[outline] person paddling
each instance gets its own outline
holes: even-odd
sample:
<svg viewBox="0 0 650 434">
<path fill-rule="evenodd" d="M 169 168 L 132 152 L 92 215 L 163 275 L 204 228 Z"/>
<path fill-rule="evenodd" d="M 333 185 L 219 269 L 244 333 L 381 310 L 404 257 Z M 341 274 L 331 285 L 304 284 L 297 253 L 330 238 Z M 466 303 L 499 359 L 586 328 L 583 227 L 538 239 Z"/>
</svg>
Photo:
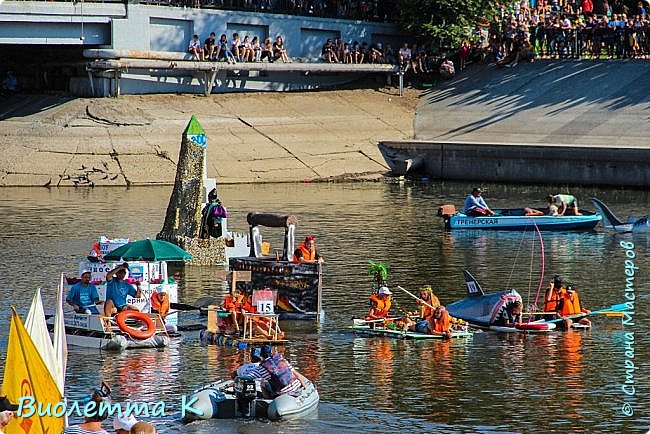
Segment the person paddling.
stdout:
<svg viewBox="0 0 650 434">
<path fill-rule="evenodd" d="M 544 300 L 543 311 L 547 313 L 550 312 L 556 312 L 560 297 L 560 291 L 562 290 L 563 282 L 562 277 L 556 274 L 550 282 L 549 281 L 549 286 L 546 291 L 544 296 Z"/>
<path fill-rule="evenodd" d="M 420 306 L 419 311 L 419 317 L 422 319 L 427 319 L 433 314 L 435 309 L 440 306 L 440 302 L 437 296 L 433 292 L 431 285 L 427 285 L 422 288 L 420 292 L 420 296 L 417 302 Z"/>
<path fill-rule="evenodd" d="M 586 315 L 591 314 L 590 310 L 586 309 L 581 306 L 579 296 L 573 285 L 567 285 L 566 289 L 560 291 L 557 309 L 557 314 L 564 319 L 563 320 L 564 328 L 568 330 L 574 322 L 568 317 L 578 315 L 582 313 Z M 578 323 L 591 328 L 591 321 L 585 317 L 580 319 Z"/>
</svg>

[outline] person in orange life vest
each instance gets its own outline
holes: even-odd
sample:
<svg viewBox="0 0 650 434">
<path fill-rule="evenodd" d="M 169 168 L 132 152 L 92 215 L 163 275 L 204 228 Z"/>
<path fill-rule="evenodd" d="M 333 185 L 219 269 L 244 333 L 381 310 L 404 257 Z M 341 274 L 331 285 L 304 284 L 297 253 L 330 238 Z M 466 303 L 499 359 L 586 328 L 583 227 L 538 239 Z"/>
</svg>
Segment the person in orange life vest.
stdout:
<svg viewBox="0 0 650 434">
<path fill-rule="evenodd" d="M 387 286 L 383 286 L 379 288 L 378 294 L 370 295 L 371 307 L 368 313 L 365 318 L 367 320 L 373 320 L 387 318 L 390 309 L 392 304 L 391 297 L 392 293 Z"/>
<path fill-rule="evenodd" d="M 168 293 L 164 292 L 154 292 L 151 297 L 151 308 L 153 313 L 159 313 L 163 320 L 167 315 L 169 311 L 170 307 L 170 302 Z"/>
<path fill-rule="evenodd" d="M 234 327 L 239 334 L 240 330 L 240 322 L 244 323 L 243 322 L 243 317 L 240 317 L 240 312 L 244 309 L 244 305 L 247 301 L 245 295 L 240 292 L 236 287 L 231 294 L 227 294 L 224 298 L 223 308 L 229 311 L 232 321 Z"/>
<path fill-rule="evenodd" d="M 308 262 L 309 263 L 323 263 L 324 259 L 320 257 L 320 256 L 315 246 L 315 239 L 312 235 L 308 235 L 303 243 L 302 243 L 295 249 L 294 253 L 293 262 L 296 263 Z"/>
<path fill-rule="evenodd" d="M 564 319 L 564 328 L 569 329 L 573 323 L 573 321 L 567 317 L 582 314 L 589 314 L 590 310 L 581 307 L 579 296 L 573 285 L 567 285 L 566 289 L 561 290 L 559 295 L 560 299 L 557 308 L 557 314 Z M 578 323 L 590 327 L 591 323 L 589 319 L 585 318 L 581 318 Z"/>
<path fill-rule="evenodd" d="M 438 305 L 433 312 L 433 314 L 429 317 L 416 323 L 408 325 L 409 330 L 424 334 L 441 335 L 446 338 L 451 338 L 451 317 L 448 312 L 444 307 L 445 306 Z"/>
<path fill-rule="evenodd" d="M 430 319 L 429 318 L 434 312 L 435 308 L 440 307 L 440 302 L 437 296 L 433 293 L 432 286 L 428 285 L 422 288 L 420 292 L 420 300 L 416 300 L 419 305 L 420 303 L 419 316 L 422 320 Z"/>
<path fill-rule="evenodd" d="M 549 282 L 549 286 L 545 293 L 543 311 L 546 312 L 556 312 L 557 308 L 560 298 L 560 291 L 562 290 L 563 280 L 559 275 L 555 275 L 553 279 Z"/>
</svg>

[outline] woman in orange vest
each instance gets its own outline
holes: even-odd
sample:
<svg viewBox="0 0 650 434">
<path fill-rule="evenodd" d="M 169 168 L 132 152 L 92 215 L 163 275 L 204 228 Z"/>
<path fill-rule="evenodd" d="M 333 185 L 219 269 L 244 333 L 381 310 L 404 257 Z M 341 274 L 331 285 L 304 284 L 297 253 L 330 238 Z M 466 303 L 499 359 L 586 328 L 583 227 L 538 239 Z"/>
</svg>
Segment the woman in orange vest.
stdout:
<svg viewBox="0 0 650 434">
<path fill-rule="evenodd" d="M 573 322 L 567 317 L 582 314 L 589 314 L 590 310 L 581 307 L 579 296 L 577 292 L 572 285 L 568 285 L 567 288 L 560 291 L 560 298 L 557 309 L 558 315 L 564 319 L 564 325 L 566 329 L 570 328 Z M 586 318 L 581 318 L 577 323 L 591 327 L 591 322 Z"/>
<path fill-rule="evenodd" d="M 382 285 L 376 295 L 374 294 L 370 296 L 371 303 L 371 307 L 368 313 L 365 318 L 366 321 L 379 319 L 383 319 L 387 318 L 390 309 L 392 304 L 391 298 L 392 292 L 386 287 Z"/>
<path fill-rule="evenodd" d="M 322 263 L 325 261 L 320 257 L 315 245 L 315 239 L 312 235 L 308 235 L 303 243 L 302 243 L 295 249 L 293 259 L 293 263 L 300 263 L 304 262 L 311 263 Z"/>
<path fill-rule="evenodd" d="M 420 300 L 417 300 L 417 302 L 420 306 L 419 317 L 423 320 L 428 320 L 431 315 L 433 314 L 435 309 L 440 306 L 440 302 L 438 298 L 432 291 L 432 288 L 429 284 L 421 289 L 420 296 Z"/>
</svg>

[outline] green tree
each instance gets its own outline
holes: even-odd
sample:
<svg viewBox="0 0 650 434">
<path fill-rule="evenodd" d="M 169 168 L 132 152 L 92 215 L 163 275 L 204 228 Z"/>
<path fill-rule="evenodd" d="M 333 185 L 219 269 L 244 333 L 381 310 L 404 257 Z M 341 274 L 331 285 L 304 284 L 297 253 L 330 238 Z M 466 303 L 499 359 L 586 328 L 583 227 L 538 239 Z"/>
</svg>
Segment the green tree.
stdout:
<svg viewBox="0 0 650 434">
<path fill-rule="evenodd" d="M 433 47 L 442 50 L 455 49 L 460 46 L 463 40 L 470 38 L 477 19 L 490 19 L 496 11 L 498 4 L 493 0 L 402 0 L 397 3 L 401 9 L 400 24 L 406 32 L 431 43 Z"/>
</svg>

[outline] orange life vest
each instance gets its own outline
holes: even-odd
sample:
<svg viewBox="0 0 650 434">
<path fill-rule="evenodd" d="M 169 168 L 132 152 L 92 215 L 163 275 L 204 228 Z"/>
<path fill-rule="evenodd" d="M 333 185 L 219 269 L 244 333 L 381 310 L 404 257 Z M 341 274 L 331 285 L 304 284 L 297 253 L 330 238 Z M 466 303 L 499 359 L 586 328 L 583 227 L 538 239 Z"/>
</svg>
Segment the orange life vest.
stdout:
<svg viewBox="0 0 650 434">
<path fill-rule="evenodd" d="M 158 293 L 154 292 L 151 297 L 151 308 L 155 310 L 159 313 L 162 318 L 166 317 L 169 311 L 170 307 L 169 295 L 166 293 Z"/>
<path fill-rule="evenodd" d="M 229 310 L 234 309 L 239 309 L 242 307 L 243 301 L 243 295 L 233 295 L 227 294 L 224 298 L 224 302 L 223 304 L 224 308 Z"/>
<path fill-rule="evenodd" d="M 550 299 L 551 300 L 547 300 L 545 294 L 544 305 L 544 312 L 554 312 L 558 309 L 557 308 L 560 298 L 559 292 L 555 289 L 551 289 L 552 293 Z"/>
<path fill-rule="evenodd" d="M 303 242 L 298 246 L 296 250 L 301 252 L 301 258 L 294 254 L 293 261 L 295 263 L 300 263 L 300 259 L 307 261 L 316 261 L 316 247 L 307 248 Z"/>
<path fill-rule="evenodd" d="M 371 302 L 374 303 L 374 316 L 377 317 L 383 318 L 387 317 L 392 304 L 391 300 L 389 298 L 381 299 L 378 295 L 374 294 L 370 296 Z"/>
<path fill-rule="evenodd" d="M 559 315 L 564 317 L 578 314 L 583 311 L 581 307 L 578 293 L 574 290 L 572 294 L 565 290 L 562 290 L 560 293 L 561 306 L 560 307 Z"/>
<path fill-rule="evenodd" d="M 437 319 L 433 317 L 430 320 L 430 325 L 433 320 L 433 331 L 440 333 L 444 333 L 449 332 L 451 325 L 451 318 L 448 311 L 444 310 L 440 319 Z"/>
</svg>

